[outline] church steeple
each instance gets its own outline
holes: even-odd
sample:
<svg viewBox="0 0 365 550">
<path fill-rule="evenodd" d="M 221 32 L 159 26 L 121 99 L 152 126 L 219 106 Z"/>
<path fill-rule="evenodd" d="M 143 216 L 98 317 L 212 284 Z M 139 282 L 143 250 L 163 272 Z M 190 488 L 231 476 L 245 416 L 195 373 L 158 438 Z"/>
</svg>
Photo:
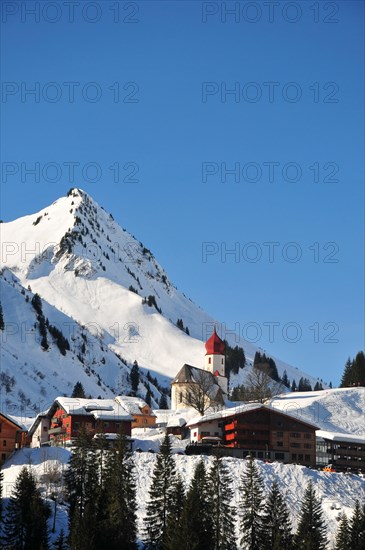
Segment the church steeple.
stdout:
<svg viewBox="0 0 365 550">
<path fill-rule="evenodd" d="M 224 343 L 218 335 L 216 331 L 216 327 L 214 325 L 214 331 L 212 335 L 207 341 L 205 345 L 206 351 L 206 355 L 224 355 L 225 353 L 225 345 Z"/>
<path fill-rule="evenodd" d="M 216 328 L 214 325 L 214 331 L 211 337 L 207 341 L 205 345 L 206 350 L 205 359 L 205 370 L 210 372 L 216 376 L 219 383 L 225 393 L 227 393 L 227 379 L 225 375 L 225 344 L 221 338 L 217 335 Z"/>
</svg>

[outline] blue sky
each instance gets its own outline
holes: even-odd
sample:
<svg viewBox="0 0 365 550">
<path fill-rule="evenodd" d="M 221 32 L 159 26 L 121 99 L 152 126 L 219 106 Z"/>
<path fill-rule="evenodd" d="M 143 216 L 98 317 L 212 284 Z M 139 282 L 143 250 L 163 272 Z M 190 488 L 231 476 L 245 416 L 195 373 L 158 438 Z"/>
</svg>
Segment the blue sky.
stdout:
<svg viewBox="0 0 365 550">
<path fill-rule="evenodd" d="M 269 5 L 263 2 L 77 2 L 73 9 L 61 2 L 2 2 L 2 141 L 1 218 L 5 221 L 36 211 L 67 192 L 72 185 L 82 187 L 115 216 L 116 220 L 150 248 L 178 287 L 211 314 L 272 354 L 328 381 L 338 383 L 347 357 L 364 348 L 364 82 L 364 25 L 363 2 L 280 2 Z M 36 165 L 39 175 L 26 172 Z M 224 13 L 238 5 L 237 13 Z"/>
</svg>

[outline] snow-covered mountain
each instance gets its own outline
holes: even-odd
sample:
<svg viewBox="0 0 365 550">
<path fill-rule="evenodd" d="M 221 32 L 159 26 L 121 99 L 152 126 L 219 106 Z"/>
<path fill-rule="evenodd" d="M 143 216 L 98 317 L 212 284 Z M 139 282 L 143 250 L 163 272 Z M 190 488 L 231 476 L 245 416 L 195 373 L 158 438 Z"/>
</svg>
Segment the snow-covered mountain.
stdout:
<svg viewBox="0 0 365 550">
<path fill-rule="evenodd" d="M 135 359 L 145 373 L 148 369 L 161 386 L 168 386 L 171 379 L 185 362 L 203 367 L 204 341 L 213 329 L 213 318 L 192 302 L 174 286 L 151 252 L 140 242 L 117 224 L 112 217 L 85 192 L 75 188 L 52 204 L 38 212 L 1 225 L 1 299 L 6 327 L 2 334 L 1 368 L 2 374 L 2 403 L 21 402 L 31 406 L 40 401 L 40 393 L 46 403 L 60 393 L 68 393 L 77 380 L 81 380 L 87 392 L 93 395 L 104 395 L 128 390 L 128 371 Z M 65 355 L 61 354 L 52 335 L 48 334 L 49 348 L 46 352 L 41 348 L 36 312 L 30 303 L 35 292 L 41 296 L 44 316 L 69 342 L 70 348 Z M 249 366 L 234 377 L 234 384 L 241 383 L 258 348 L 241 339 L 239 343 L 231 339 L 232 346 L 237 344 L 244 348 Z M 280 375 L 286 369 L 289 379 L 305 377 L 314 385 L 317 379 L 275 358 Z M 175 325 L 179 318 L 189 330 L 190 336 Z M 155 403 L 161 394 L 152 387 Z"/>
</svg>

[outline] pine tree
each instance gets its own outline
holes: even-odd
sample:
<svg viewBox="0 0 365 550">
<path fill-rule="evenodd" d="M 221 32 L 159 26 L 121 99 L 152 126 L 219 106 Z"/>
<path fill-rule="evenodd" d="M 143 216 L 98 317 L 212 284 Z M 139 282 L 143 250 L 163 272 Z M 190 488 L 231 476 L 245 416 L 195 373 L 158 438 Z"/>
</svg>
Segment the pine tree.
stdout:
<svg viewBox="0 0 365 550">
<path fill-rule="evenodd" d="M 354 384 L 356 385 L 365 386 L 365 355 L 362 351 L 358 353 L 357 354 L 354 360 L 353 371 Z"/>
<path fill-rule="evenodd" d="M 131 388 L 135 395 L 137 393 L 140 380 L 140 372 L 139 368 L 138 363 L 137 361 L 134 361 L 130 374 Z"/>
<path fill-rule="evenodd" d="M 304 495 L 299 521 L 298 528 L 295 537 L 295 548 L 299 550 L 325 550 L 327 545 L 326 529 L 320 502 L 316 496 L 314 486 L 312 480 L 310 480 L 307 485 Z"/>
<path fill-rule="evenodd" d="M 0 304 L 0 330 L 3 331 L 5 327 L 4 320 L 3 311 L 1 301 Z"/>
<path fill-rule="evenodd" d="M 148 386 L 147 391 L 145 397 L 145 401 L 147 405 L 152 406 L 152 396 L 150 388 Z"/>
<path fill-rule="evenodd" d="M 349 530 L 350 536 L 349 538 L 351 550 L 363 550 L 364 548 L 363 543 L 365 539 L 365 522 L 359 501 L 358 500 L 355 502 L 355 506 L 353 514 L 349 521 Z"/>
<path fill-rule="evenodd" d="M 71 456 L 68 470 L 65 477 L 67 490 L 67 498 L 69 505 L 69 542 L 73 550 L 93 550 L 95 547 L 95 540 L 97 536 L 99 501 L 98 467 L 95 453 L 92 444 L 90 435 L 82 428 L 75 442 L 75 449 Z"/>
<path fill-rule="evenodd" d="M 166 434 L 159 451 L 153 473 L 151 487 L 149 493 L 149 501 L 147 505 L 147 509 L 145 521 L 145 537 L 148 549 L 152 549 L 159 548 L 164 539 L 169 514 L 172 504 L 172 497 L 176 471 L 174 458 L 171 453 L 171 444 L 168 433 Z"/>
<path fill-rule="evenodd" d="M 346 362 L 344 371 L 341 380 L 340 387 L 346 387 L 351 385 L 351 376 L 352 362 L 349 356 Z"/>
<path fill-rule="evenodd" d="M 209 499 L 208 498 L 210 512 L 212 521 L 213 546 L 215 550 L 236 550 L 235 535 L 235 519 L 236 510 L 231 504 L 233 496 L 232 484 L 232 480 L 227 467 L 225 465 L 222 458 L 215 457 L 213 464 L 209 472 L 208 477 Z"/>
<path fill-rule="evenodd" d="M 162 396 L 161 397 L 159 403 L 159 408 L 162 409 L 168 409 L 167 397 L 164 393 L 160 395 Z"/>
<path fill-rule="evenodd" d="M 85 392 L 82 383 L 78 381 L 75 385 L 73 389 L 71 397 L 74 398 L 86 398 Z"/>
<path fill-rule="evenodd" d="M 106 486 L 107 484 L 107 493 L 104 502 L 106 510 L 106 516 L 105 529 L 102 530 L 102 535 L 101 546 L 113 550 L 133 550 L 137 549 L 136 538 L 137 529 L 136 524 L 136 487 L 134 469 L 134 464 L 132 458 L 131 453 L 128 449 L 128 442 L 125 436 L 119 434 L 115 448 L 108 452 Z"/>
<path fill-rule="evenodd" d="M 167 523 L 166 532 L 164 537 L 163 546 L 166 550 L 174 550 L 174 548 L 180 550 L 181 545 L 176 535 L 177 535 L 178 527 L 180 522 L 186 499 L 184 482 L 179 474 L 177 474 L 171 496 L 171 501 L 172 505 L 170 511 Z"/>
<path fill-rule="evenodd" d="M 241 481 L 241 503 L 240 507 L 242 511 L 240 527 L 241 541 L 244 550 L 261 550 L 263 544 L 265 539 L 265 531 L 262 514 L 263 496 L 264 487 L 262 478 L 257 467 L 256 462 L 252 459 L 248 459 L 246 465 Z"/>
<path fill-rule="evenodd" d="M 196 466 L 191 484 L 187 493 L 183 509 L 178 524 L 174 530 L 169 529 L 169 535 L 166 546 L 166 550 L 214 550 L 213 539 L 213 528 L 210 508 L 209 503 L 207 478 L 205 466 L 202 459 Z"/>
<path fill-rule="evenodd" d="M 345 365 L 344 373 L 342 375 L 340 387 L 361 386 L 365 386 L 365 355 L 362 351 L 356 354 L 355 360 L 348 359 Z"/>
<path fill-rule="evenodd" d="M 297 385 L 295 379 L 293 379 L 291 387 L 291 391 L 293 392 L 297 390 Z"/>
<path fill-rule="evenodd" d="M 293 550 L 293 538 L 289 512 L 287 506 L 276 481 L 273 482 L 273 483 L 265 505 L 263 516 L 263 521 L 266 533 L 264 546 L 262 550 Z"/>
<path fill-rule="evenodd" d="M 338 550 L 348 550 L 350 537 L 350 532 L 348 520 L 346 514 L 344 513 L 341 518 L 338 529 L 336 539 L 336 544 L 335 549 Z"/>
<path fill-rule="evenodd" d="M 16 550 L 48 550 L 49 546 L 47 521 L 50 516 L 50 511 L 49 507 L 42 499 L 36 485 L 36 480 L 30 469 L 23 467 L 16 480 L 14 492 L 10 499 L 6 512 L 6 517 L 4 523 L 4 536 L 6 547 Z"/>
<path fill-rule="evenodd" d="M 290 387 L 290 383 L 288 377 L 287 372 L 288 371 L 284 370 L 282 378 L 282 383 L 285 387 L 289 388 Z"/>
<path fill-rule="evenodd" d="M 359 540 L 361 548 L 365 548 L 365 504 L 364 502 L 362 509 L 361 517 L 360 522 L 360 531 Z"/>
<path fill-rule="evenodd" d="M 67 546 L 63 529 L 62 528 L 59 534 L 59 535 L 53 544 L 53 550 L 68 550 L 68 546 Z"/>
</svg>

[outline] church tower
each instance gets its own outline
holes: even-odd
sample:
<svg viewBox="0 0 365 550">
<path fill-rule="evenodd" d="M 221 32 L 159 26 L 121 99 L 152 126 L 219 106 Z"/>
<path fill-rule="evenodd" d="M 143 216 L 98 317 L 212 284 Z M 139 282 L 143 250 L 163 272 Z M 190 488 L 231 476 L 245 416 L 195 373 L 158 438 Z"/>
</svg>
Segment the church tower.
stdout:
<svg viewBox="0 0 365 550">
<path fill-rule="evenodd" d="M 206 350 L 205 359 L 205 370 L 209 371 L 216 377 L 219 384 L 223 391 L 226 395 L 228 391 L 227 379 L 225 375 L 225 344 L 221 339 L 216 332 L 216 328 L 214 326 L 214 331 L 212 336 L 208 339 L 205 345 Z"/>
</svg>

